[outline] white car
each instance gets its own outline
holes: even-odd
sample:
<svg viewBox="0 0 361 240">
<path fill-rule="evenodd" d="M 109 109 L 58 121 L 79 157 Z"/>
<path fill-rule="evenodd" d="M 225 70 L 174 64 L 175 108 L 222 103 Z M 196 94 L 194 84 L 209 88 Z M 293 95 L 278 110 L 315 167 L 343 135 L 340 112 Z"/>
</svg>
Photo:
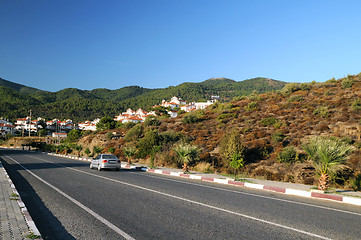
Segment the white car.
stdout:
<svg viewBox="0 0 361 240">
<path fill-rule="evenodd" d="M 91 169 L 95 168 L 99 170 L 100 171 L 103 169 L 113 169 L 117 171 L 119 171 L 121 167 L 121 163 L 119 159 L 114 155 L 110 154 L 101 154 L 91 160 L 90 167 Z"/>
</svg>

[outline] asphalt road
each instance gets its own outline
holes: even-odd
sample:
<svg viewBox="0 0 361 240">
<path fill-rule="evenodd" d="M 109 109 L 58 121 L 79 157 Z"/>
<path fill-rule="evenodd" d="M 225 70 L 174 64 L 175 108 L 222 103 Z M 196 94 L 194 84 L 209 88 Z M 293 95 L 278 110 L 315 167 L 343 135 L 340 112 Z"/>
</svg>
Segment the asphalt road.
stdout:
<svg viewBox="0 0 361 240">
<path fill-rule="evenodd" d="M 130 170 L 112 171 L 99 171 L 89 169 L 89 164 L 85 162 L 51 156 L 39 153 L 30 153 L 14 150 L 0 150 L 0 154 L 4 165 L 17 188 L 44 239 L 229 239 L 361 239 L 361 207 L 321 200 L 284 195 L 264 191 L 177 178 Z"/>
</svg>

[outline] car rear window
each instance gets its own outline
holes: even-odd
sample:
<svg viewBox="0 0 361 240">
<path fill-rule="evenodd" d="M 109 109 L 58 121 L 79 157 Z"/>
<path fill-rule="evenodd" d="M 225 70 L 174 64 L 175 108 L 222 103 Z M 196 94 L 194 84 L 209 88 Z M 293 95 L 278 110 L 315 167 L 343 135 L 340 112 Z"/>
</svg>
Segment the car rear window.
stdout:
<svg viewBox="0 0 361 240">
<path fill-rule="evenodd" d="M 113 155 L 103 155 L 103 159 L 117 159 L 117 157 Z"/>
</svg>

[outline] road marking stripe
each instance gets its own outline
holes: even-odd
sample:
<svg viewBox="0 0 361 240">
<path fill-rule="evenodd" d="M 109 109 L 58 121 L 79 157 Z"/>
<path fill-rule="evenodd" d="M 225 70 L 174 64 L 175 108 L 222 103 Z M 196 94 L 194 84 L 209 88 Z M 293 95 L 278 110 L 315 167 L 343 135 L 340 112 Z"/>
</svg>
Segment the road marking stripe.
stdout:
<svg viewBox="0 0 361 240">
<path fill-rule="evenodd" d="M 132 187 L 161 195 L 180 200 L 198 205 L 216 210 L 239 216 L 267 224 L 282 228 L 310 236 L 329 240 L 330 238 L 315 234 L 305 231 L 291 227 L 276 223 L 258 218 L 247 215 L 241 213 L 235 212 L 225 209 L 210 205 L 195 201 L 181 197 L 162 192 L 137 185 L 124 182 L 106 177 L 91 173 L 86 172 L 60 164 L 45 160 L 37 158 L 37 159 L 57 165 L 79 172 L 92 176 L 100 178 L 125 185 Z"/>
<path fill-rule="evenodd" d="M 352 212 L 344 210 L 328 207 L 321 206 L 312 204 L 299 202 L 290 200 L 282 199 L 274 197 L 263 196 L 261 195 L 251 193 L 243 192 L 221 188 L 194 183 L 177 180 L 169 178 L 155 176 L 150 174 L 151 175 L 146 175 L 142 174 L 142 176 L 144 176 L 161 179 L 167 179 L 168 181 L 172 181 L 180 183 L 185 184 L 193 185 L 202 187 L 231 192 L 239 194 L 252 196 L 261 198 L 270 199 L 274 200 L 279 201 L 296 204 L 306 206 L 318 208 L 328 210 L 345 213 L 354 215 L 361 216 L 361 213 Z M 30 156 L 33 158 L 51 163 L 56 164 L 58 163 L 56 163 L 42 159 L 36 157 Z M 131 173 L 134 174 L 139 174 L 137 173 Z M 182 173 L 179 174 L 182 175 Z M 347 197 L 342 197 L 345 198 Z"/>
<path fill-rule="evenodd" d="M 25 170 L 33 176 L 45 184 L 59 193 L 84 210 L 93 216 L 111 229 L 113 230 L 128 240 L 135 240 L 135 239 L 123 231 L 107 220 L 81 203 L 51 184 L 46 181 L 29 170 L 21 164 L 14 159 L 9 156 L 5 155 L 7 157 L 18 164 L 19 165 Z"/>
<path fill-rule="evenodd" d="M 142 176 L 145 176 L 153 178 L 164 179 L 162 180 L 167 179 L 168 181 L 172 181 L 180 183 L 185 184 L 193 185 L 202 187 L 207 188 L 225 191 L 239 194 L 252 196 L 262 198 L 285 202 L 290 203 L 301 205 L 329 210 L 339 212 L 350 214 L 354 215 L 361 216 L 361 214 L 353 212 L 327 207 L 311 204 L 299 202 L 283 199 L 272 197 L 264 196 L 251 193 L 243 192 L 232 190 L 216 187 L 205 185 L 189 182 L 181 181 L 173 179 L 151 175 L 146 175 L 142 174 Z M 131 173 L 134 174 L 139 174 L 137 173 Z"/>
</svg>

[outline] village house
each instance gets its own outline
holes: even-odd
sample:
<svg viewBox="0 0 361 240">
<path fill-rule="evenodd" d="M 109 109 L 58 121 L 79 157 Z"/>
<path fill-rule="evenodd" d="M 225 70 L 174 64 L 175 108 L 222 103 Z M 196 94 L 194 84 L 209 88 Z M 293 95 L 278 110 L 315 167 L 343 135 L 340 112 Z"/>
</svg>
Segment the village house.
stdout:
<svg viewBox="0 0 361 240">
<path fill-rule="evenodd" d="M 155 112 L 154 111 L 150 112 L 144 111 L 144 110 L 140 108 L 136 111 L 133 111 L 133 110 L 129 108 L 127 111 L 120 114 L 114 118 L 115 121 L 119 121 L 123 123 L 130 122 L 138 123 L 140 122 L 144 122 L 145 118 L 149 116 L 156 116 Z"/>
<path fill-rule="evenodd" d="M 183 105 L 186 105 L 187 103 L 186 101 L 182 100 L 182 99 L 175 96 L 171 98 L 170 102 L 165 101 L 167 100 L 162 100 L 162 101 L 161 105 L 155 106 L 154 107 L 162 106 L 165 107 L 170 107 L 173 111 L 176 108 L 178 108 Z"/>
<path fill-rule="evenodd" d="M 92 131 L 96 131 L 96 125 L 99 123 L 100 119 L 98 118 L 92 121 L 87 121 L 80 123 L 78 123 L 78 128 L 81 130 L 88 131 L 88 130 Z"/>
<path fill-rule="evenodd" d="M 17 119 L 16 123 L 15 124 L 15 129 L 21 132 L 25 131 L 30 132 L 28 131 L 33 132 L 35 133 L 39 131 L 37 130 L 43 128 L 41 127 L 43 126 L 39 125 L 39 121 L 43 119 L 42 118 L 34 119 L 36 120 L 31 120 L 30 117 L 25 117 L 27 118 L 21 118 Z"/>
<path fill-rule="evenodd" d="M 68 120 L 61 121 L 57 119 L 54 119 L 46 122 L 46 127 L 47 129 L 55 132 L 59 132 L 64 131 L 68 132 L 73 129 L 76 129 L 76 126 L 71 119 L 66 119 Z"/>
<path fill-rule="evenodd" d="M 212 100 L 208 100 L 207 102 L 194 102 L 187 104 L 187 102 L 182 100 L 181 98 L 173 97 L 170 102 L 163 100 L 160 106 L 169 107 L 171 108 L 173 112 L 169 112 L 167 113 L 173 117 L 175 117 L 178 115 L 174 113 L 174 109 L 177 108 L 179 108 L 184 111 L 189 112 L 201 109 L 204 109 L 209 106 L 215 103 L 219 98 L 219 96 L 212 96 Z M 154 106 L 157 107 L 159 106 Z"/>
<path fill-rule="evenodd" d="M 6 136 L 4 135 L 11 133 L 9 134 L 14 134 L 15 132 L 15 127 L 11 122 L 1 119 L 0 120 L 0 136 Z"/>
</svg>

